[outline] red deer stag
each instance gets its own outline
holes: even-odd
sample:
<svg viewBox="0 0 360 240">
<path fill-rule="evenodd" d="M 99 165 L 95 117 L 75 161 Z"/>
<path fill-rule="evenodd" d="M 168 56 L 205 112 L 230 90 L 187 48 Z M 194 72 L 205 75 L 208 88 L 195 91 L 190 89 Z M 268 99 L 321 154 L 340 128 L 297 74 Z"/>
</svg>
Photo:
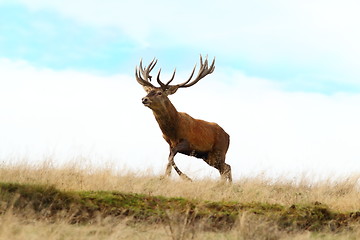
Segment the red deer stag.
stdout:
<svg viewBox="0 0 360 240">
<path fill-rule="evenodd" d="M 159 126 L 162 131 L 164 138 L 170 146 L 170 153 L 165 174 L 168 177 L 171 173 L 171 166 L 173 166 L 177 173 L 184 179 L 191 180 L 178 169 L 174 161 L 174 156 L 179 153 L 203 159 L 209 165 L 219 170 L 222 179 L 232 181 L 231 166 L 225 163 L 225 158 L 229 145 L 229 136 L 218 124 L 195 119 L 183 112 L 178 112 L 167 96 L 173 94 L 180 88 L 186 88 L 194 85 L 203 78 L 214 71 L 215 58 L 210 66 L 208 66 L 208 59 L 203 60 L 200 54 L 200 68 L 197 77 L 191 81 L 195 71 L 196 64 L 188 80 L 180 84 L 174 85 L 170 85 L 175 76 L 176 68 L 170 80 L 165 85 L 160 79 L 161 68 L 157 76 L 157 81 L 160 87 L 156 87 L 150 82 L 152 78 L 150 74 L 158 61 L 154 59 L 147 67 L 142 67 L 142 59 L 140 62 L 140 66 L 135 68 L 135 74 L 137 82 L 143 86 L 147 94 L 142 100 L 143 104 L 151 109 Z"/>
</svg>

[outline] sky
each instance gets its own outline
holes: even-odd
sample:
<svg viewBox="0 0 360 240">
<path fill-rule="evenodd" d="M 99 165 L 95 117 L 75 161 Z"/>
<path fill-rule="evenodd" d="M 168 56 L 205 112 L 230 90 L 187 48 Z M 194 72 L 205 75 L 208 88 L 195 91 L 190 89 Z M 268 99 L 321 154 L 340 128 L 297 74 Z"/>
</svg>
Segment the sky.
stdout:
<svg viewBox="0 0 360 240">
<path fill-rule="evenodd" d="M 231 142 L 226 161 L 232 166 L 234 178 L 264 174 L 274 177 L 289 176 L 299 180 L 303 175 L 333 177 L 360 173 L 360 30 L 358 26 L 360 5 L 357 1 L 308 0 L 296 1 L 274 0 L 236 1 L 230 0 L 186 1 L 68 0 L 0 0 L 0 160 L 5 162 L 28 158 L 35 162 L 50 158 L 57 162 L 69 161 L 90 162 L 100 167 L 110 164 L 115 168 L 162 173 L 166 166 L 168 149 L 150 109 L 142 106 L 141 99 L 146 94 L 134 78 L 134 69 L 141 59 L 147 64 L 155 57 L 159 60 L 154 74 L 161 67 L 163 79 L 170 77 L 173 69 L 177 69 L 176 81 L 181 82 L 188 78 L 194 65 L 199 63 L 199 55 L 216 57 L 216 70 L 191 88 L 180 90 L 170 98 L 178 110 L 186 112 L 196 118 L 218 123 L 230 134 Z M 218 173 L 199 159 L 177 155 L 175 160 L 180 169 L 193 178 L 218 177 Z"/>
</svg>

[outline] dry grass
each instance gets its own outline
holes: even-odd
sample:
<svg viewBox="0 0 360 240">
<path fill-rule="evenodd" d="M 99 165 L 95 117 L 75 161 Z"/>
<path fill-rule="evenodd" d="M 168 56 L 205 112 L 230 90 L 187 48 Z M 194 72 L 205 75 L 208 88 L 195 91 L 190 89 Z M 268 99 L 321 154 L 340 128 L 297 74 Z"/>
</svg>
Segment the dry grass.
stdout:
<svg viewBox="0 0 360 240">
<path fill-rule="evenodd" d="M 217 201 L 258 202 L 288 206 L 295 204 L 313 203 L 318 202 L 326 205 L 331 209 L 337 211 L 358 211 L 360 207 L 359 175 L 336 181 L 328 180 L 314 182 L 304 176 L 301 180 L 291 181 L 285 178 L 276 180 L 267 178 L 262 175 L 251 178 L 244 178 L 230 185 L 211 179 L 206 179 L 193 182 L 188 182 L 175 178 L 167 179 L 163 179 L 159 176 L 146 173 L 133 173 L 128 171 L 114 172 L 111 166 L 102 169 L 94 168 L 86 164 L 86 159 L 77 159 L 74 163 L 68 164 L 62 166 L 54 167 L 54 163 L 50 160 L 45 161 L 40 164 L 20 163 L 12 165 L 10 164 L 0 164 L 0 182 L 4 182 L 52 185 L 61 190 L 91 190 L 118 191 L 132 193 L 139 193 L 158 196 L 173 197 L 181 197 L 191 199 Z"/>
<path fill-rule="evenodd" d="M 41 239 L 52 240 L 62 239 L 73 240 L 91 240 L 114 239 L 169 239 L 166 232 L 162 229 L 158 230 L 157 228 L 147 228 L 143 226 L 139 226 L 139 228 L 126 226 L 126 222 L 116 223 L 108 219 L 102 221 L 95 224 L 87 225 L 76 225 L 67 223 L 66 220 L 56 222 L 36 221 L 28 221 L 8 213 L 4 215 L 0 215 L 0 240 L 6 240 L 10 239 L 15 240 L 37 240 Z"/>
<path fill-rule="evenodd" d="M 18 217 L 9 212 L 0 215 L 0 240 L 46 240 L 130 240 L 185 240 L 189 239 L 198 240 L 206 239 L 213 240 L 307 240 L 315 239 L 330 240 L 355 240 L 360 238 L 360 233 L 359 229 L 349 232 L 335 233 L 313 233 L 309 232 L 293 233 L 282 232 L 270 223 L 266 222 L 261 222 L 252 215 L 243 214 L 239 216 L 239 220 L 236 227 L 233 230 L 225 232 L 210 232 L 198 230 L 194 227 L 190 228 L 185 224 L 184 217 L 180 217 L 176 215 L 172 216 L 173 222 L 168 225 L 162 225 L 152 226 L 137 224 L 139 225 L 131 225 L 127 224 L 127 220 L 116 221 L 110 218 L 106 219 L 100 219 L 95 223 L 86 225 L 76 224 L 70 224 L 64 219 L 54 222 L 31 220 Z"/>
<path fill-rule="evenodd" d="M 14 164 L 0 163 L 0 182 L 52 185 L 61 190 L 72 191 L 90 190 L 115 191 L 170 197 L 179 197 L 198 200 L 221 201 L 233 201 L 245 203 L 257 202 L 290 206 L 294 204 L 306 204 L 319 202 L 327 206 L 334 211 L 347 212 L 359 211 L 360 207 L 359 175 L 336 181 L 329 180 L 314 182 L 310 179 L 304 178 L 295 182 L 284 178 L 276 180 L 267 178 L 262 175 L 251 178 L 244 178 L 229 185 L 211 179 L 207 179 L 193 182 L 185 182 L 176 178 L 162 179 L 158 176 L 147 173 L 115 172 L 111 166 L 101 169 L 92 167 L 86 163 L 86 159 L 80 158 L 70 164 L 54 167 L 54 163 L 50 159 L 38 164 L 31 164 L 26 162 Z M 50 222 L 25 219 L 13 214 L 10 209 L 0 214 L 0 239 L 98 239 L 221 239 L 237 239 L 241 240 L 254 239 L 298 239 L 360 239 L 360 226 L 354 226 L 353 230 L 334 234 L 325 232 L 321 233 L 299 232 L 288 233 L 280 230 L 273 223 L 264 221 L 253 214 L 244 213 L 240 214 L 235 226 L 231 231 L 223 232 L 208 232 L 201 230 L 201 226 L 189 226 L 186 214 L 181 215 L 169 212 L 169 224 L 159 226 L 139 224 L 128 224 L 127 219 L 119 221 L 111 218 L 99 219 L 94 224 L 71 224 L 65 219 L 60 219 L 55 222 Z"/>
</svg>

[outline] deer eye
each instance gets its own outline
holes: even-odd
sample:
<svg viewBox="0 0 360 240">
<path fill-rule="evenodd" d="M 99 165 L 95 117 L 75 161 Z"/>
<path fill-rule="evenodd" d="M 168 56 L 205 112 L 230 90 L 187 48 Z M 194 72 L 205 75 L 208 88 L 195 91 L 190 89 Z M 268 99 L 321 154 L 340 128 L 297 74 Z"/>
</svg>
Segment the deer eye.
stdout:
<svg viewBox="0 0 360 240">
<path fill-rule="evenodd" d="M 162 94 L 161 90 L 160 92 L 159 90 L 157 93 L 158 96 L 161 96 Z"/>
</svg>

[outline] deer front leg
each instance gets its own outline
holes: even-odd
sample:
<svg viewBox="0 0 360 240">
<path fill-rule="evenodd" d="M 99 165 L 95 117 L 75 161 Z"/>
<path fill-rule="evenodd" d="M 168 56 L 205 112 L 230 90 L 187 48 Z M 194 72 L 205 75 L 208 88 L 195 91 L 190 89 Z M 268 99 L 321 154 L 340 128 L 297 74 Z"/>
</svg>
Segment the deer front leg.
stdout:
<svg viewBox="0 0 360 240">
<path fill-rule="evenodd" d="M 170 176 L 171 172 L 171 166 L 173 167 L 180 177 L 186 180 L 193 181 L 187 175 L 181 172 L 181 171 L 176 165 L 174 161 L 174 158 L 177 153 L 182 151 L 186 151 L 189 149 L 189 145 L 187 141 L 186 140 L 182 140 L 184 141 L 180 141 L 175 147 L 170 148 L 170 152 L 167 165 L 165 174 L 166 176 Z"/>
<path fill-rule="evenodd" d="M 168 162 L 165 173 L 165 176 L 168 177 L 171 175 L 172 161 L 174 160 L 170 161 L 170 155 L 168 161 Z"/>
<path fill-rule="evenodd" d="M 170 160 L 170 156 L 169 155 L 168 163 L 166 168 L 165 175 L 160 178 L 163 179 L 169 177 L 170 177 L 172 168 L 172 164 L 173 160 Z"/>
</svg>

